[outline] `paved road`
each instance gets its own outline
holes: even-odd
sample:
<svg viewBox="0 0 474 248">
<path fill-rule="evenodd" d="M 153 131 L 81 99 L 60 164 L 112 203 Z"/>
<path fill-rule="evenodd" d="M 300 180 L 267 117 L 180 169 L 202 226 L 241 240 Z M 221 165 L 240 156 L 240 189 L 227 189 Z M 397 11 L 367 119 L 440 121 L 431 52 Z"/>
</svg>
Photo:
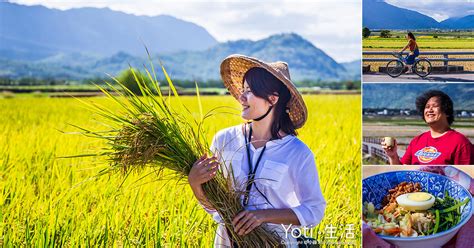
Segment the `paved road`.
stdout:
<svg viewBox="0 0 474 248">
<path fill-rule="evenodd" d="M 432 74 L 425 78 L 422 78 L 415 74 L 403 74 L 396 78 L 393 78 L 383 73 L 374 73 L 372 74 L 363 74 L 363 82 L 474 82 L 474 73 L 469 73 L 447 74 Z"/>
</svg>

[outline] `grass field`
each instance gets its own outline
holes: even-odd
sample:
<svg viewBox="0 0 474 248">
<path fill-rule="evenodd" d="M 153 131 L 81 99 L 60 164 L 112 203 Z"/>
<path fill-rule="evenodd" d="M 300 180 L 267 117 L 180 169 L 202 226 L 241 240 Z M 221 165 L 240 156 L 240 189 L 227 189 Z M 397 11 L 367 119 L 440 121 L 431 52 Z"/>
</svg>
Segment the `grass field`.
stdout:
<svg viewBox="0 0 474 248">
<path fill-rule="evenodd" d="M 426 49 L 420 48 L 421 52 L 474 52 L 474 48 L 468 49 Z M 455 65 L 464 66 L 464 71 L 474 71 L 474 61 L 456 61 L 454 62 L 449 62 L 449 65 Z M 397 48 L 364 48 L 363 51 L 372 51 L 389 52 L 400 51 L 403 47 L 403 45 Z M 379 66 L 385 67 L 387 64 L 387 62 L 368 62 L 364 61 L 363 65 L 371 65 L 371 71 L 378 71 Z M 395 57 L 391 55 L 363 55 L 363 58 L 386 58 L 395 59 Z M 449 58 L 468 58 L 468 57 L 472 58 L 473 55 L 449 55 Z M 421 54 L 420 57 L 435 58 L 443 58 L 443 55 L 430 55 L 426 56 Z M 431 61 L 432 66 L 442 66 L 444 62 L 438 61 Z"/>
<path fill-rule="evenodd" d="M 94 115 L 74 99 L 66 98 L 61 99 L 30 97 L 15 97 L 0 100 L 0 180 L 0 247 L 21 246 L 86 246 L 121 246 L 209 247 L 213 242 L 216 225 L 208 214 L 201 209 L 185 181 L 170 181 L 165 178 L 158 179 L 152 174 L 144 178 L 145 173 L 150 174 L 151 170 L 139 175 L 132 175 L 125 180 L 118 175 L 95 176 L 106 164 L 96 158 L 57 159 L 62 156 L 97 152 L 102 145 L 99 141 L 75 134 L 64 134 L 57 130 L 78 131 L 66 124 L 67 122 L 97 130 L 100 126 Z M 360 217 L 361 154 L 360 95 L 314 95 L 305 97 L 309 110 L 309 119 L 306 125 L 300 132 L 300 138 L 311 148 L 315 155 L 323 193 L 328 203 L 324 219 L 313 231 L 312 236 L 324 244 L 345 243 L 361 244 Z M 227 114 L 212 117 L 207 123 L 209 138 L 219 129 L 241 123 L 240 116 Z M 224 105 L 237 107 L 235 100 L 228 96 L 208 96 L 202 98 L 205 110 Z M 183 97 L 184 101 L 197 116 L 198 111 L 193 97 Z M 105 105 L 112 104 L 105 98 L 98 97 L 87 99 Z M 337 228 L 335 233 L 327 232 L 332 226 Z M 350 225 L 355 229 L 351 232 L 345 231 Z"/>
<path fill-rule="evenodd" d="M 443 38 L 421 37 L 417 37 L 417 43 L 419 46 L 420 50 L 429 49 L 474 49 L 474 36 L 470 38 Z M 368 48 L 381 48 L 386 49 L 388 48 L 401 50 L 407 43 L 407 41 L 404 37 L 400 38 L 389 38 L 371 37 L 362 40 L 363 49 Z"/>
<path fill-rule="evenodd" d="M 471 32 L 465 32 L 459 33 L 455 32 L 453 33 L 415 33 L 420 50 L 420 52 L 474 52 L 474 34 Z M 404 38 L 405 33 L 394 32 L 392 37 L 398 36 L 401 38 L 381 38 L 377 36 L 371 36 L 362 40 L 363 51 L 381 51 L 388 52 L 399 51 L 407 44 L 407 40 Z M 469 71 L 474 71 L 474 62 L 470 61 L 461 61 L 457 62 L 449 62 L 449 65 L 457 65 L 464 66 L 464 70 Z M 371 71 L 378 71 L 379 66 L 386 66 L 387 62 L 363 62 L 364 65 L 371 65 Z M 363 58 L 394 58 L 392 55 L 363 55 Z M 472 58 L 472 55 L 449 55 L 449 58 Z M 431 55 L 423 57 L 434 58 L 443 58 L 443 55 Z M 432 62 L 432 66 L 442 66 L 444 62 Z M 438 36 L 438 38 L 434 38 L 434 34 Z"/>
<path fill-rule="evenodd" d="M 434 37 L 443 38 L 449 38 L 453 39 L 458 38 L 470 38 L 474 37 L 474 32 L 471 30 L 460 30 L 456 31 L 452 30 L 410 30 L 417 38 L 420 37 L 427 37 L 436 38 Z M 389 30 L 390 32 L 391 37 L 396 38 L 404 38 L 407 33 L 406 31 L 402 30 Z M 370 33 L 370 37 L 380 37 L 382 31 L 378 30 L 377 31 L 373 31 Z"/>
<path fill-rule="evenodd" d="M 427 125 L 419 116 L 413 117 L 402 117 L 398 116 L 382 117 L 367 116 L 363 116 L 363 124 L 378 124 L 382 125 L 405 126 L 418 126 L 427 127 Z M 473 118 L 465 118 L 457 117 L 451 127 L 455 129 L 458 128 L 474 128 L 474 123 Z"/>
</svg>

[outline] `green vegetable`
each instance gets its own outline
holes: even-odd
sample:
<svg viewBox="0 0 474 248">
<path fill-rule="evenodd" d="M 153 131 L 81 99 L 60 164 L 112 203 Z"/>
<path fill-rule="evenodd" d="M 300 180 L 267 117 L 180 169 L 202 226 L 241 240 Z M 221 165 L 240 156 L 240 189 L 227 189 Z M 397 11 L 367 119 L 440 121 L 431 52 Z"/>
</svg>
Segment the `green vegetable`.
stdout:
<svg viewBox="0 0 474 248">
<path fill-rule="evenodd" d="M 435 210 L 436 219 L 435 222 L 435 226 L 433 230 L 433 234 L 437 233 L 438 227 L 439 227 L 439 223 L 440 219 L 439 210 Z"/>
<path fill-rule="evenodd" d="M 470 201 L 469 197 L 468 199 L 467 197 L 463 202 L 459 202 L 459 203 L 451 207 L 441 210 L 440 213 L 444 213 L 453 211 L 454 210 L 458 210 L 457 213 L 459 213 L 458 207 L 459 208 Z"/>
<path fill-rule="evenodd" d="M 438 233 L 449 229 L 453 227 L 459 223 L 461 219 L 461 213 L 460 208 L 464 205 L 469 202 L 469 199 L 466 199 L 462 202 L 453 198 L 453 197 L 449 196 L 446 191 L 444 199 L 436 198 L 435 203 L 433 206 L 434 213 L 436 214 L 436 220 L 435 227 L 433 230 L 432 234 Z"/>
</svg>

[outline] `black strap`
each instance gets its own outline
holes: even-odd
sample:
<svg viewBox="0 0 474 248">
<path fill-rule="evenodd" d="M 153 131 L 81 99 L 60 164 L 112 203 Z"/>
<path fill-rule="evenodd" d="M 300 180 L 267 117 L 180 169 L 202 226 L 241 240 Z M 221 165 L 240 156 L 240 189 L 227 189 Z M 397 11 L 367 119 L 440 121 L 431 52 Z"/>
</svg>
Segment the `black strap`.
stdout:
<svg viewBox="0 0 474 248">
<path fill-rule="evenodd" d="M 252 120 L 257 121 L 259 121 L 263 119 L 269 114 L 273 107 L 273 105 L 271 105 L 265 114 L 255 119 Z"/>
<path fill-rule="evenodd" d="M 246 191 L 244 195 L 243 205 L 244 207 L 248 205 L 250 191 L 254 182 L 255 175 L 260 161 L 266 148 L 266 143 L 261 153 L 258 158 L 254 169 L 252 171 L 252 166 L 250 156 L 250 148 L 249 146 L 251 141 L 252 133 L 252 125 L 249 125 L 249 137 L 247 142 L 247 132 L 245 124 L 244 126 L 244 133 L 247 156 L 249 168 L 249 178 L 247 182 L 246 189 Z M 230 240 L 233 248 L 238 248 L 238 245 L 236 241 L 232 238 L 230 230 L 226 227 L 226 230 Z M 268 200 L 267 197 L 256 187 L 257 191 L 263 196 L 268 203 L 273 206 Z M 263 119 L 270 112 L 272 107 L 270 107 L 270 108 L 267 112 L 261 119 Z"/>
<path fill-rule="evenodd" d="M 252 171 L 252 165 L 250 155 L 250 146 L 252 134 L 252 125 L 249 125 L 249 137 L 247 142 L 247 139 L 246 128 L 244 128 L 244 132 L 246 147 L 248 164 L 249 168 L 249 173 L 247 182 L 246 186 L 246 190 L 244 195 L 243 206 L 247 206 L 249 201 L 249 197 L 250 191 L 254 182 L 255 177 L 258 166 L 264 153 L 266 149 L 266 143 L 256 162 L 255 166 Z"/>
</svg>

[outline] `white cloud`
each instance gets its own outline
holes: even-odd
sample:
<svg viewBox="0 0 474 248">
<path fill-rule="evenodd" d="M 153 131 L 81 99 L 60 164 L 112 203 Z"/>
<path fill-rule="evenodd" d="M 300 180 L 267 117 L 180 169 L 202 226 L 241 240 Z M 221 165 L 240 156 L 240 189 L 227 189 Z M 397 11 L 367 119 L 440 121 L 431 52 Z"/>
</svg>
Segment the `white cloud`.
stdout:
<svg viewBox="0 0 474 248">
<path fill-rule="evenodd" d="M 254 40 L 261 39 L 273 34 L 285 32 L 294 32 L 299 34 L 327 53 L 339 62 L 351 61 L 360 58 L 361 36 L 361 0 L 350 0 L 332 1 L 328 0 L 310 1 L 272 0 L 257 1 L 213 1 L 191 0 L 180 1 L 164 0 L 147 1 L 143 0 L 135 1 L 80 1 L 76 0 L 68 1 L 17 0 L 16 2 L 29 5 L 38 4 L 53 8 L 64 9 L 83 7 L 108 7 L 115 10 L 138 15 L 147 15 L 151 16 L 163 14 L 171 15 L 181 19 L 193 22 L 206 28 L 217 40 L 222 41 L 241 39 L 250 39 Z"/>
<path fill-rule="evenodd" d="M 386 0 L 386 2 L 393 5 L 398 7 L 410 9 L 421 13 L 429 16 L 433 18 L 438 21 L 444 20 L 450 17 L 461 17 L 474 14 L 474 4 L 472 0 L 415 0 L 417 1 L 409 0 Z"/>
</svg>

